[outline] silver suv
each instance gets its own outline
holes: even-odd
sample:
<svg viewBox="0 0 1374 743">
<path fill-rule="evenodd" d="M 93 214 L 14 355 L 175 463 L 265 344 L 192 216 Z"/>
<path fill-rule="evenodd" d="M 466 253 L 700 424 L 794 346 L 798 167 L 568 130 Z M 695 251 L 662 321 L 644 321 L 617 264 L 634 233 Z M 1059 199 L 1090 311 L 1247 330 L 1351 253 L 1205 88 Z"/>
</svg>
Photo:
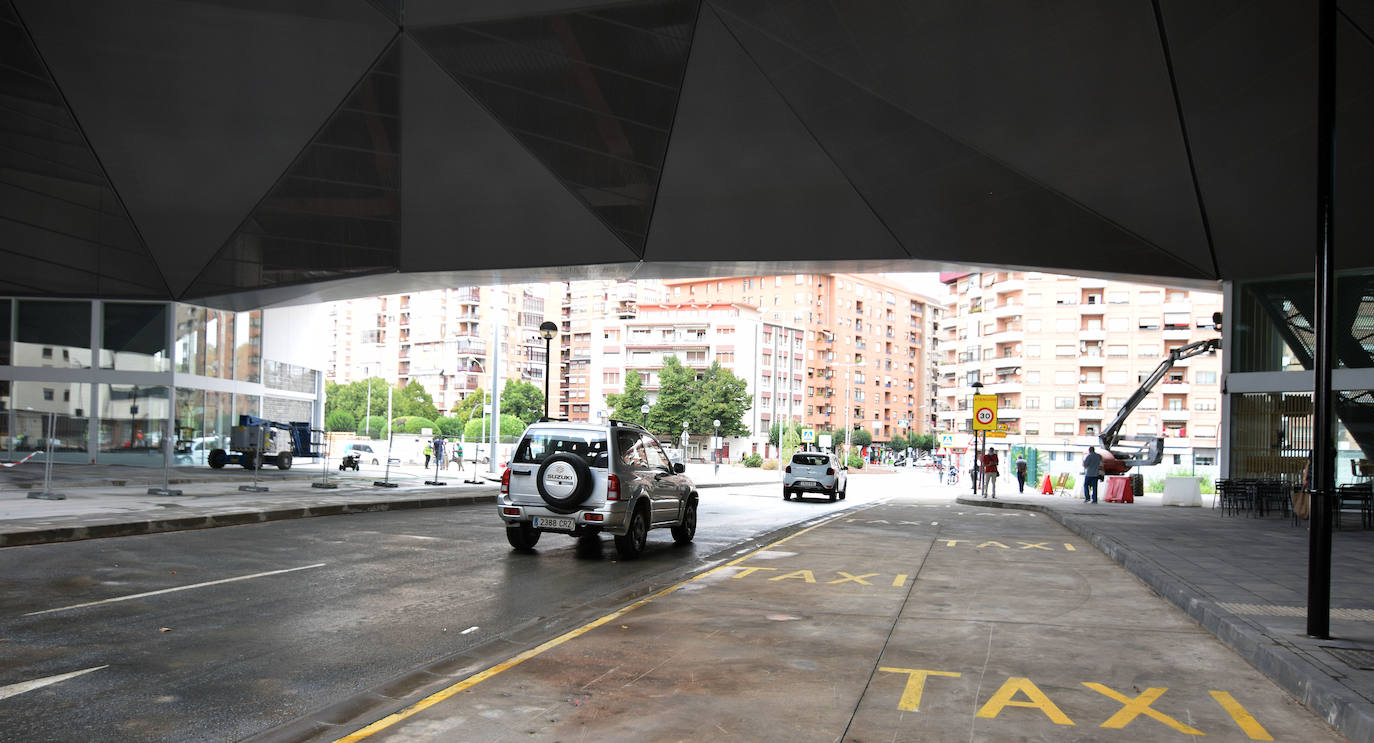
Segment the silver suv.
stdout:
<svg viewBox="0 0 1374 743">
<path fill-rule="evenodd" d="M 614 535 L 617 552 L 625 559 L 637 558 L 645 548 L 649 529 L 670 527 L 675 543 L 691 543 L 696 530 L 698 495 L 682 464 L 671 462 L 657 440 L 639 425 L 613 420 L 603 425 L 540 420 L 525 431 L 502 475 L 497 511 L 505 522 L 508 541 L 515 550 L 531 550 L 545 531 L 593 539 L 603 532 Z"/>
<path fill-rule="evenodd" d="M 789 464 L 785 467 L 783 481 L 783 496 L 786 501 L 795 495 L 800 501 L 803 492 L 814 492 L 827 495 L 831 501 L 845 498 L 847 491 L 847 466 L 840 463 L 837 455 L 828 452 L 812 451 L 801 451 L 794 454 Z"/>
</svg>

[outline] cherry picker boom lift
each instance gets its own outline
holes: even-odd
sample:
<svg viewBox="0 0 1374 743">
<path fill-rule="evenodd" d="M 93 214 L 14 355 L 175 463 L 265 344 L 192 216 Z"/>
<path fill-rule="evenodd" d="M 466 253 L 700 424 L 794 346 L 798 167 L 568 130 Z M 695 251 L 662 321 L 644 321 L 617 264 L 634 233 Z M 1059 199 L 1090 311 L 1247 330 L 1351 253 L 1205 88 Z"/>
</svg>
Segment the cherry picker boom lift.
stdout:
<svg viewBox="0 0 1374 743">
<path fill-rule="evenodd" d="M 1113 419 L 1100 433 L 1103 475 L 1120 475 L 1137 466 L 1157 465 L 1163 457 L 1163 438 L 1159 436 L 1143 435 L 1126 436 L 1121 434 L 1125 421 L 1129 416 L 1149 394 L 1157 383 L 1180 361 L 1216 351 L 1221 347 L 1221 338 L 1212 338 L 1187 344 L 1169 351 L 1168 355 L 1126 401 Z"/>
</svg>

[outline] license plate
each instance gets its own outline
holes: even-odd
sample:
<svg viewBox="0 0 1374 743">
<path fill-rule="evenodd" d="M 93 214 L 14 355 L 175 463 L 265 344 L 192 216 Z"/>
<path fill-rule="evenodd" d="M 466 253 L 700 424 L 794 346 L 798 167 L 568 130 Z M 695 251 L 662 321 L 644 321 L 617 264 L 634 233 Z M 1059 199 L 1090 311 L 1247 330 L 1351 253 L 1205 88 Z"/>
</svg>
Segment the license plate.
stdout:
<svg viewBox="0 0 1374 743">
<path fill-rule="evenodd" d="M 574 529 L 575 523 L 573 519 L 565 518 L 541 517 L 536 516 L 533 520 L 533 524 L 535 528 L 564 530 L 570 531 Z"/>
<path fill-rule="evenodd" d="M 795 483 L 796 486 L 801 487 L 815 487 L 816 483 L 812 481 L 806 480 L 797 480 Z"/>
</svg>

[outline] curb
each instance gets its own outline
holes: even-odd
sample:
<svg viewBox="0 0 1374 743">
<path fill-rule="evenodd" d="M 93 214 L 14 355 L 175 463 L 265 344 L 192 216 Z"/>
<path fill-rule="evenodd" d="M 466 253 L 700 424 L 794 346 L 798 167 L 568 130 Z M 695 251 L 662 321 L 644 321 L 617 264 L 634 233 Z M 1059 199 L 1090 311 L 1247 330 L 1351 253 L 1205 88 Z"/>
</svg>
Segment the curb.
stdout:
<svg viewBox="0 0 1374 743">
<path fill-rule="evenodd" d="M 1006 502 L 958 497 L 956 503 L 968 506 L 1040 511 L 1084 539 L 1188 615 L 1253 666 L 1278 684 L 1331 726 L 1355 741 L 1374 742 L 1374 704 L 1362 701 L 1357 693 L 1317 670 L 1304 651 L 1281 638 L 1264 633 L 1236 616 L 1217 607 L 1213 601 L 1198 596 L 1195 588 L 1152 560 L 1114 539 L 1097 534 L 1090 525 L 1073 516 L 1039 504 Z"/>
<path fill-rule="evenodd" d="M 88 526 L 48 528 L 0 534 L 0 548 L 138 535 L 252 524 L 295 519 L 395 510 L 446 507 L 496 502 L 493 494 L 413 498 L 383 501 L 307 506 L 260 511 L 243 511 L 204 516 L 167 519 L 155 519 Z"/>
</svg>

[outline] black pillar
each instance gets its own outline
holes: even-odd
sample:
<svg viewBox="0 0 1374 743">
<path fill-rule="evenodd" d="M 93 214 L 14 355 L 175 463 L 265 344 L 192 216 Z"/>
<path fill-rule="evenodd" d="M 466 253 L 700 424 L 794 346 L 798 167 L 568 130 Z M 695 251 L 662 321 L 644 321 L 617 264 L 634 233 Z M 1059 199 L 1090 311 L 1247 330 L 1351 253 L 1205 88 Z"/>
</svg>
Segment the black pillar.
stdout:
<svg viewBox="0 0 1374 743">
<path fill-rule="evenodd" d="M 1313 448 L 1312 452 L 1307 624 L 1307 635 L 1319 638 L 1330 637 L 1330 595 L 1332 540 L 1332 497 L 1334 493 L 1334 442 L 1332 375 L 1332 333 L 1335 323 L 1333 293 L 1335 289 L 1334 268 L 1333 181 L 1336 74 L 1336 0 L 1318 0 L 1317 153 L 1317 249 L 1315 279 L 1315 319 Z"/>
</svg>

